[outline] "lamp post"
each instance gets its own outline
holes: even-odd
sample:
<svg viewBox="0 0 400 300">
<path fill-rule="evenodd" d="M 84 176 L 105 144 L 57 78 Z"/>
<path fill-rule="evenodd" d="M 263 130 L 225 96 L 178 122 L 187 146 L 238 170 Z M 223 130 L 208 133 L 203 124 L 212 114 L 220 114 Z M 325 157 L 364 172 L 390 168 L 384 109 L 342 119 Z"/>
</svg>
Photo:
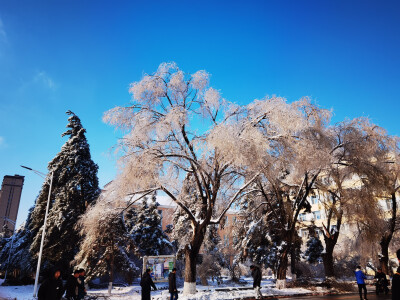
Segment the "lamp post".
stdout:
<svg viewBox="0 0 400 300">
<path fill-rule="evenodd" d="M 54 171 L 51 171 L 51 175 L 50 186 L 49 190 L 47 203 L 45 215 L 43 228 L 40 247 L 37 266 L 35 278 L 34 290 L 33 295 L 35 297 L 37 296 L 38 282 L 39 277 L 41 260 L 45 234 L 47 221 L 51 193 Z M 32 171 L 38 175 L 45 178 L 46 174 L 28 167 L 20 165 L 22 167 L 31 171 Z"/>
<path fill-rule="evenodd" d="M 15 230 L 16 222 L 6 217 L 3 217 L 6 221 L 14 225 L 12 237 L 11 244 L 9 252 L 9 255 L 7 261 L 7 267 L 5 272 L 4 281 L 5 283 L 7 276 L 8 270 L 8 266 L 10 259 L 11 254 L 13 247 L 13 243 L 15 235 Z"/>
</svg>

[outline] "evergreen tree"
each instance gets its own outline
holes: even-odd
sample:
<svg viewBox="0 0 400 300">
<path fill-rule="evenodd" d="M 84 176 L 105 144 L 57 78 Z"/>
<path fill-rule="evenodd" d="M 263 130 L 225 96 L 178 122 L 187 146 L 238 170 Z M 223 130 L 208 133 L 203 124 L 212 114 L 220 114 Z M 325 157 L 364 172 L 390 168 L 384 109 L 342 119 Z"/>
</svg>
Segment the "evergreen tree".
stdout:
<svg viewBox="0 0 400 300">
<path fill-rule="evenodd" d="M 268 207 L 265 205 L 260 205 L 259 199 L 252 197 L 245 197 L 238 203 L 242 213 L 242 217 L 238 221 L 234 229 L 234 247 L 238 252 L 237 258 L 242 261 L 249 259 L 257 264 L 271 269 L 276 273 L 279 267 L 279 261 L 285 249 L 287 243 L 285 239 L 288 233 L 287 229 L 281 226 L 282 222 L 277 214 L 271 213 L 270 209 L 275 210 L 279 209 L 278 204 L 273 203 Z M 295 262 L 299 260 L 301 244 L 301 240 L 296 233 L 293 238 L 291 245 L 289 255 L 291 256 L 292 270 L 295 273 Z"/>
<path fill-rule="evenodd" d="M 26 222 L 21 225 L 14 234 L 13 236 L 4 240 L 5 243 L 0 253 L 0 270 L 8 272 L 7 279 L 7 284 L 28 284 L 32 282 L 31 274 L 35 271 L 35 266 L 36 262 L 33 258 L 29 250 L 33 237 L 28 225 L 31 223 L 31 217 L 33 206 L 29 211 Z M 17 269 L 17 272 L 12 272 Z M 15 273 L 16 277 L 13 277 Z"/>
<path fill-rule="evenodd" d="M 78 246 L 80 238 L 75 226 L 79 217 L 85 212 L 87 205 L 93 202 L 98 196 L 100 191 L 97 176 L 98 166 L 92 161 L 90 153 L 89 145 L 85 136 L 85 130 L 82 126 L 80 119 L 72 112 L 68 111 L 69 118 L 68 129 L 62 136 L 69 136 L 67 142 L 62 146 L 61 150 L 49 164 L 48 167 L 49 173 L 40 193 L 37 199 L 35 207 L 32 213 L 32 220 L 29 227 L 33 235 L 33 241 L 29 251 L 36 257 L 39 250 L 50 181 L 51 173 L 53 173 L 53 180 L 51 192 L 51 199 L 43 251 L 43 259 L 50 264 L 57 264 L 67 270 L 70 262 L 78 251 Z"/>
<path fill-rule="evenodd" d="M 148 256 L 168 254 L 172 250 L 172 245 L 166 234 L 162 229 L 161 218 L 158 212 L 158 207 L 159 205 L 156 201 L 156 197 L 154 194 L 149 202 L 145 197 L 140 206 L 136 209 L 136 213 L 132 214 L 132 219 L 126 221 L 131 225 L 130 232 L 135 245 L 136 245 L 141 256 Z"/>
<path fill-rule="evenodd" d="M 309 231 L 309 238 L 306 244 L 307 248 L 304 254 L 304 257 L 309 263 L 314 264 L 319 262 L 322 261 L 322 253 L 324 249 L 321 241 L 319 238 L 318 233 L 317 233 L 315 224 L 311 224 L 308 229 Z"/>
</svg>

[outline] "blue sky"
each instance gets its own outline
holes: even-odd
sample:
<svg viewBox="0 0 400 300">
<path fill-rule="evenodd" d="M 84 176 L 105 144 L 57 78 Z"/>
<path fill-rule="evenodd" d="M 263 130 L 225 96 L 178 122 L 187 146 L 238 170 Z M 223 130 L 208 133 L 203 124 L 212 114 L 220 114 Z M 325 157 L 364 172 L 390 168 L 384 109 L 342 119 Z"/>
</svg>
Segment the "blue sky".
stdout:
<svg viewBox="0 0 400 300">
<path fill-rule="evenodd" d="M 17 223 L 23 222 L 41 187 L 42 178 L 19 167 L 23 164 L 46 173 L 47 163 L 58 153 L 66 138 L 60 138 L 67 123 L 65 112 L 70 109 L 80 117 L 86 129 L 93 159 L 99 166 L 99 177 L 101 186 L 114 178 L 116 170 L 110 151 L 119 135 L 112 129 L 101 122 L 102 114 L 113 106 L 127 104 L 131 98 L 128 92 L 129 83 L 139 80 L 144 73 L 153 73 L 161 62 L 174 61 L 186 72 L 194 72 L 202 68 L 212 74 L 211 85 L 220 91 L 226 99 L 242 104 L 267 95 L 278 95 L 294 101 L 303 96 L 309 96 L 324 108 L 333 108 L 335 121 L 362 116 L 367 116 L 394 135 L 399 135 L 398 117 L 400 108 L 398 92 L 400 79 L 400 4 L 395 1 L 266 1 L 54 1 L 2 0 L 0 4 L 0 176 L 18 174 L 26 176 Z"/>
</svg>

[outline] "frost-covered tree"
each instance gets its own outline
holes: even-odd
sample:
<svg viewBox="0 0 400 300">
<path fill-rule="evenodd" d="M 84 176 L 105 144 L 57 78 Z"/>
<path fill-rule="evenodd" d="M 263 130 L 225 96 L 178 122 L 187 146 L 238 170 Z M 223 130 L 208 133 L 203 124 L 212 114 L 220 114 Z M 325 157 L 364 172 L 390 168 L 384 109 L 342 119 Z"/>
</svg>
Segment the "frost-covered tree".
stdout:
<svg viewBox="0 0 400 300">
<path fill-rule="evenodd" d="M 259 205 L 254 198 L 246 197 L 241 200 L 239 204 L 241 214 L 234 226 L 234 240 L 233 245 L 237 252 L 238 253 L 236 259 L 242 261 L 249 259 L 259 265 L 263 265 L 276 271 L 277 263 L 277 246 L 272 242 L 270 234 L 270 228 L 267 219 L 267 212 L 264 206 Z"/>
<path fill-rule="evenodd" d="M 378 238 L 381 250 L 380 257 L 381 266 L 383 271 L 388 274 L 389 255 L 388 251 L 393 235 L 399 226 L 397 209 L 400 185 L 400 161 L 399 138 L 388 135 L 384 129 L 372 124 L 367 120 L 360 125 L 359 133 L 360 137 L 356 151 L 349 152 L 350 168 L 359 176 L 361 183 L 360 191 L 363 201 L 354 201 L 351 208 L 354 217 L 359 226 L 361 232 L 365 233 L 367 237 L 374 240 Z"/>
<path fill-rule="evenodd" d="M 32 282 L 32 278 L 31 274 L 35 271 L 35 263 L 29 250 L 33 237 L 29 227 L 33 206 L 29 211 L 27 219 L 16 231 L 12 237 L 5 239 L 5 243 L 0 253 L 0 266 L 2 271 L 8 271 L 7 279 L 7 283 L 12 284 L 28 284 Z M 17 274 L 14 279 L 13 274 Z"/>
<path fill-rule="evenodd" d="M 75 258 L 76 264 L 85 268 L 87 272 L 87 277 L 89 280 L 107 275 L 109 282 L 109 293 L 111 293 L 112 284 L 116 273 L 121 276 L 128 282 L 132 282 L 134 276 L 138 275 L 141 271 L 135 266 L 133 254 L 137 254 L 137 250 L 125 224 L 124 218 L 119 208 L 115 208 L 112 204 L 106 201 L 99 201 L 90 206 L 84 215 L 82 215 L 77 225 L 83 238 L 80 246 L 80 250 Z"/>
<path fill-rule="evenodd" d="M 122 152 L 120 159 L 121 172 L 113 183 L 113 191 L 117 200 L 129 194 L 141 194 L 159 190 L 169 196 L 188 216 L 192 229 L 192 234 L 185 247 L 185 276 L 184 293 L 195 293 L 196 271 L 196 259 L 204 240 L 208 226 L 219 223 L 231 205 L 243 192 L 255 175 L 250 173 L 246 176 L 239 170 L 244 168 L 244 162 L 251 159 L 246 155 L 249 142 L 253 139 L 251 127 L 247 131 L 243 130 L 245 126 L 237 122 L 241 108 L 222 99 L 219 92 L 209 86 L 209 74 L 204 71 L 199 71 L 193 74 L 186 74 L 173 63 L 162 63 L 155 74 L 146 75 L 138 82 L 132 83 L 130 91 L 133 95 L 132 105 L 127 107 L 116 107 L 105 114 L 104 120 L 124 132 L 124 137 L 119 142 Z M 188 179 L 194 184 L 196 195 L 185 193 L 184 183 Z M 186 203 L 197 201 L 190 209 Z"/>
<path fill-rule="evenodd" d="M 78 248 L 80 237 L 75 227 L 80 216 L 85 212 L 87 205 L 91 203 L 98 197 L 100 190 L 98 184 L 97 172 L 98 166 L 92 161 L 90 153 L 89 145 L 85 136 L 85 130 L 82 126 L 80 119 L 72 112 L 68 110 L 68 130 L 61 136 L 70 136 L 62 147 L 60 152 L 55 156 L 48 166 L 49 173 L 45 182 L 44 182 L 31 216 L 31 220 L 29 227 L 33 236 L 33 240 L 30 250 L 35 258 L 38 254 L 42 235 L 43 223 L 49 189 L 50 179 L 51 174 L 53 174 L 53 180 L 51 192 L 51 200 L 48 217 L 43 250 L 43 259 L 51 264 L 57 263 L 57 265 L 63 266 L 64 270 L 68 270 L 70 261 L 72 261 L 79 248 Z"/>
<path fill-rule="evenodd" d="M 360 133 L 360 129 L 365 121 L 365 119 L 359 118 L 360 119 L 349 120 L 339 123 L 331 128 L 332 139 L 337 146 L 330 152 L 331 158 L 331 162 L 324 170 L 322 174 L 316 181 L 317 194 L 320 203 L 324 208 L 326 217 L 323 226 L 323 234 L 325 245 L 325 250 L 323 254 L 323 260 L 326 279 L 327 278 L 335 277 L 333 252 L 338 241 L 344 215 L 349 220 L 353 219 L 353 213 L 350 204 L 355 201 L 358 202 L 363 197 L 359 190 L 360 184 L 357 174 L 354 169 L 350 167 L 352 164 L 352 153 L 358 152 L 363 153 L 360 144 L 365 140 Z"/>
<path fill-rule="evenodd" d="M 169 240 L 165 232 L 162 230 L 161 217 L 157 210 L 159 205 L 156 201 L 156 196 L 154 194 L 150 201 L 145 197 L 140 205 L 135 208 L 135 213 L 128 219 L 125 215 L 125 220 L 132 226 L 128 226 L 130 234 L 140 256 L 155 256 L 169 254 L 172 249 L 172 245 Z"/>
<path fill-rule="evenodd" d="M 321 261 L 322 257 L 322 253 L 324 249 L 321 241 L 316 230 L 316 226 L 313 222 L 308 228 L 309 238 L 306 244 L 307 248 L 304 254 L 304 258 L 311 264 L 315 264 Z"/>
<path fill-rule="evenodd" d="M 329 133 L 328 126 L 330 116 L 329 112 L 314 105 L 306 98 L 290 104 L 283 99 L 277 98 L 271 98 L 261 102 L 256 102 L 250 106 L 249 114 L 254 121 L 255 126 L 262 135 L 264 150 L 252 152 L 255 159 L 261 156 L 261 160 L 253 159 L 253 164 L 259 164 L 262 173 L 253 186 L 255 190 L 252 195 L 255 199 L 255 207 L 265 206 L 268 217 L 268 225 L 272 227 L 274 232 L 273 236 L 279 236 L 279 242 L 277 256 L 277 287 L 284 288 L 286 281 L 286 272 L 288 264 L 288 258 L 292 256 L 292 269 L 297 256 L 295 248 L 298 246 L 297 227 L 299 213 L 310 208 L 308 197 L 314 187 L 315 181 L 324 169 L 330 162 L 330 152 L 335 146 Z"/>
</svg>

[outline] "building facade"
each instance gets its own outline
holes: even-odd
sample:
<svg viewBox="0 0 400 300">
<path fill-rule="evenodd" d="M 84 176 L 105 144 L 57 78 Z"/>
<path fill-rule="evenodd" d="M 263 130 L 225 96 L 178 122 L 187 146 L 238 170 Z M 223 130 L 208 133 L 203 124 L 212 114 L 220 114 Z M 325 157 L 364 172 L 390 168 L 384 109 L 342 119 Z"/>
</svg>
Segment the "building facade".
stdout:
<svg viewBox="0 0 400 300">
<path fill-rule="evenodd" d="M 4 236 L 11 236 L 14 230 L 19 208 L 20 201 L 24 180 L 24 176 L 16 175 L 13 176 L 8 175 L 4 176 L 0 192 L 0 233 Z"/>
</svg>

